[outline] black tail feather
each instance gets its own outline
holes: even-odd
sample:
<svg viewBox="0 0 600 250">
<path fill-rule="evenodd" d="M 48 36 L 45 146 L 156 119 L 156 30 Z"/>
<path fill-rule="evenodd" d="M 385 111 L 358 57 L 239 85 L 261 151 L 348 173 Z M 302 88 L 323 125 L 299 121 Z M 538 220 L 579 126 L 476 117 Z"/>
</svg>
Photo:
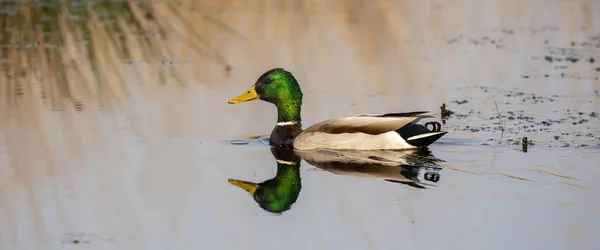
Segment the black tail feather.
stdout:
<svg viewBox="0 0 600 250">
<path fill-rule="evenodd" d="M 431 144 L 440 138 L 448 132 L 440 132 L 441 126 L 438 122 L 427 122 L 425 126 L 418 124 L 410 123 L 395 131 L 406 141 L 406 142 L 414 146 L 419 147 L 425 147 Z M 427 129 L 428 125 L 433 125 L 431 130 Z M 416 138 L 412 137 L 419 136 Z"/>
</svg>

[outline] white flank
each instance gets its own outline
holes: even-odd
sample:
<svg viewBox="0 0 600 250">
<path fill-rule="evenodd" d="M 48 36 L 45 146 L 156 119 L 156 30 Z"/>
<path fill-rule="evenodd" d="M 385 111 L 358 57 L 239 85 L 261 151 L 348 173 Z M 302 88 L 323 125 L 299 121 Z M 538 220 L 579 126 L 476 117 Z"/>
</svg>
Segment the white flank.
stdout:
<svg viewBox="0 0 600 250">
<path fill-rule="evenodd" d="M 294 148 L 301 150 L 324 149 L 341 149 L 362 150 L 385 149 L 401 149 L 416 148 L 409 144 L 397 133 L 392 131 L 376 135 L 372 135 L 361 133 L 353 133 L 331 134 L 321 132 L 309 133 L 302 133 L 294 140 Z"/>
</svg>

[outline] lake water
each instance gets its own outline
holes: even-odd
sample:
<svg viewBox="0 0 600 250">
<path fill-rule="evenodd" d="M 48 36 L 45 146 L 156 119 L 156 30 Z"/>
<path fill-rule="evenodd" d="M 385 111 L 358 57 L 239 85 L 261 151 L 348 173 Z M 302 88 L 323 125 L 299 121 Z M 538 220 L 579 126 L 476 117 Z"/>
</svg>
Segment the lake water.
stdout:
<svg viewBox="0 0 600 250">
<path fill-rule="evenodd" d="M 364 7 L 335 0 L 328 4 L 245 5 L 232 1 L 229 6 L 212 5 L 209 17 L 225 26 L 195 16 L 194 9 L 181 10 L 180 15 L 211 35 L 199 52 L 176 35 L 182 24 L 173 19 L 173 35 L 166 38 L 175 49 L 168 60 L 193 63 L 171 65 L 187 82 L 179 85 L 169 77 L 166 85 L 152 85 L 133 74 L 126 74 L 128 97 L 101 102 L 91 98 L 82 100 L 79 108 L 67 102 L 61 109 L 51 108 L 36 98 L 26 96 L 0 108 L 0 248 L 8 249 L 430 249 L 597 249 L 600 245 L 600 167 L 600 22 L 598 1 L 485 1 L 465 0 L 450 4 L 433 1 L 383 1 Z M 264 143 L 277 118 L 273 105 L 258 101 L 229 106 L 226 101 L 248 89 L 263 72 L 274 67 L 283 67 L 295 74 L 305 94 L 302 114 L 304 127 L 329 118 L 355 114 L 429 110 L 449 133 L 432 145 L 427 152 L 372 152 L 378 156 L 405 164 L 347 164 L 301 160 L 298 168 L 278 165 L 274 152 Z M 297 197 L 287 210 L 277 214 L 262 208 L 246 191 L 229 183 L 230 179 L 259 183 L 284 175 L 299 180 L 300 187 L 289 188 Z M 369 153 L 339 152 L 302 157 L 336 160 L 340 153 L 363 160 Z M 121 63 L 122 72 L 150 71 L 146 66 Z M 443 104 L 455 113 L 442 121 L 439 108 Z M 228 62 L 228 70 L 218 60 L 194 60 L 208 54 Z M 166 7 L 157 2 L 157 13 L 172 15 Z M 521 141 L 525 136 L 530 142 L 526 153 L 522 151 Z"/>
</svg>

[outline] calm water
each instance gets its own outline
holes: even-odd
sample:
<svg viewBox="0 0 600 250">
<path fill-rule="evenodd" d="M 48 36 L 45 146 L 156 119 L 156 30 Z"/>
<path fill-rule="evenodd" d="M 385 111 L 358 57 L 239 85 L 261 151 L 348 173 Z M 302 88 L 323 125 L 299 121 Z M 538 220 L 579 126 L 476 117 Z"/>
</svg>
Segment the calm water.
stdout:
<svg viewBox="0 0 600 250">
<path fill-rule="evenodd" d="M 221 14 L 217 17 L 242 35 L 234 40 L 221 33 L 210 42 L 233 67 L 230 75 L 221 74 L 220 68 L 201 63 L 171 66 L 192 84 L 150 86 L 135 76 L 127 76 L 129 97 L 109 104 L 83 99 L 83 108 L 51 109 L 35 98 L 25 98 L 13 105 L 1 106 L 0 155 L 0 248 L 8 249 L 439 249 L 597 249 L 600 245 L 600 167 L 600 39 L 598 11 L 600 5 L 593 1 L 537 1 L 531 3 L 539 9 L 510 2 L 500 7 L 500 1 L 460 1 L 449 7 L 430 0 L 417 5 L 403 1 L 373 9 L 331 7 L 328 11 L 265 13 L 255 9 Z M 229 179 L 260 183 L 284 175 L 268 145 L 264 143 L 277 118 L 273 105 L 257 101 L 229 106 L 226 101 L 250 87 L 258 76 L 272 67 L 284 67 L 296 74 L 304 93 L 303 122 L 306 126 L 328 118 L 363 113 L 430 110 L 441 123 L 439 107 L 443 102 L 455 113 L 443 121 L 442 129 L 451 131 L 425 152 L 378 152 L 375 156 L 396 161 L 353 165 L 336 162 L 340 154 L 363 160 L 372 155 L 350 152 L 305 155 L 298 169 L 287 168 L 286 177 L 299 179 L 301 187 L 290 209 L 280 214 L 266 211 L 245 191 L 228 183 Z M 195 54 L 183 49 L 173 54 L 172 61 L 188 61 Z M 520 141 L 526 136 L 531 142 L 526 153 L 522 151 Z M 469 15 L 457 14 L 470 7 Z M 125 72 L 134 66 L 123 63 Z"/>
</svg>

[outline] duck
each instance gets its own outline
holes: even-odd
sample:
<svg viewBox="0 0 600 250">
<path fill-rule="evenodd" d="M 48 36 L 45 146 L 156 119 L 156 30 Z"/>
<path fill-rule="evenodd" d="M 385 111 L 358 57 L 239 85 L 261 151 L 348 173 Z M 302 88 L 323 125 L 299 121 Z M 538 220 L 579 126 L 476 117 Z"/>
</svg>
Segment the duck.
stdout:
<svg viewBox="0 0 600 250">
<path fill-rule="evenodd" d="M 421 119 L 435 117 L 425 114 L 429 111 L 420 111 L 393 113 L 365 114 L 358 114 L 350 116 L 333 118 L 315 124 L 305 129 L 302 128 L 301 113 L 303 94 L 297 79 L 291 72 L 281 68 L 273 68 L 263 73 L 247 91 L 229 100 L 228 104 L 236 104 L 256 100 L 261 100 L 275 105 L 277 112 L 277 122 L 269 137 L 269 144 L 278 147 L 289 147 L 295 150 L 340 149 L 349 150 L 398 150 L 426 148 L 449 131 L 441 131 L 441 125 L 437 122 L 430 122 L 423 124 L 417 124 Z"/>
<path fill-rule="evenodd" d="M 300 171 L 301 160 L 290 147 L 271 147 L 271 152 L 277 163 L 277 169 L 276 176 L 272 178 L 259 183 L 230 178 L 227 180 L 230 184 L 246 191 L 263 210 L 276 214 L 280 214 L 290 209 L 297 200 L 302 189 Z"/>
</svg>

